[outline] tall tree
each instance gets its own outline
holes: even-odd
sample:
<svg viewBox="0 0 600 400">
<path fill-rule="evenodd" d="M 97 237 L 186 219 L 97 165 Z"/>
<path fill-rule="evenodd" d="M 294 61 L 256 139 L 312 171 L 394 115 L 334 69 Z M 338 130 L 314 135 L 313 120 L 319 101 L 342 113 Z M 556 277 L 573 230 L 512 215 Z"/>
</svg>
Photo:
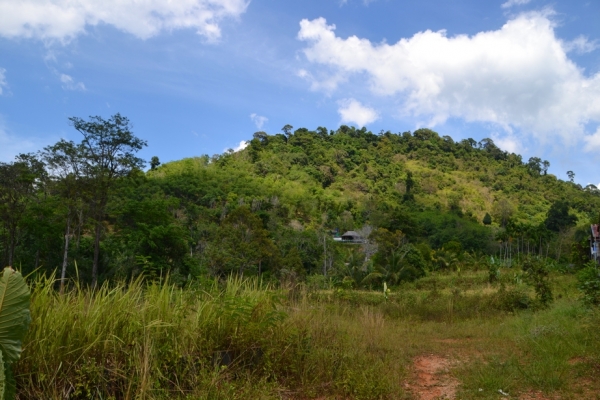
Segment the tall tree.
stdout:
<svg viewBox="0 0 600 400">
<path fill-rule="evenodd" d="M 159 160 L 158 156 L 153 156 L 151 159 L 150 163 L 151 169 L 152 170 L 156 169 L 161 163 Z"/>
<path fill-rule="evenodd" d="M 45 180 L 43 164 L 33 156 L 29 154 L 23 154 L 18 156 L 15 162 L 11 163 L 0 163 L 0 216 L 6 232 L 6 250 L 5 257 L 6 265 L 12 266 L 14 259 L 14 255 L 20 222 L 27 208 L 28 204 Z"/>
<path fill-rule="evenodd" d="M 546 160 L 545 159 L 542 163 L 542 167 L 543 175 L 547 175 L 547 172 L 550 166 L 550 162 Z"/>
<path fill-rule="evenodd" d="M 64 238 L 63 261 L 61 270 L 60 289 L 63 293 L 68 261 L 69 247 L 70 239 L 72 235 L 72 224 L 73 220 L 76 216 L 77 209 L 81 207 L 85 198 L 85 193 L 84 182 L 82 174 L 84 167 L 83 158 L 85 151 L 83 145 L 77 145 L 71 141 L 62 140 L 51 146 L 47 146 L 44 150 L 40 152 L 40 156 L 44 161 L 53 181 L 55 190 L 62 200 L 62 204 L 66 207 L 65 218 L 65 233 Z"/>
<path fill-rule="evenodd" d="M 90 117 L 88 121 L 75 117 L 69 118 L 74 128 L 84 136 L 82 143 L 83 157 L 83 168 L 86 176 L 90 181 L 90 203 L 94 225 L 94 255 L 92 267 L 92 287 L 96 287 L 98 279 L 100 245 L 104 216 L 110 191 L 117 179 L 127 176 L 133 169 L 140 169 L 144 166 L 145 161 L 135 156 L 138 151 L 147 146 L 147 142 L 135 136 L 131 131 L 130 120 L 118 113 L 106 120 L 98 116 Z"/>
<path fill-rule="evenodd" d="M 561 231 L 567 228 L 575 225 L 577 221 L 577 217 L 573 215 L 569 214 L 569 206 L 566 202 L 562 201 L 555 201 L 551 206 L 547 214 L 547 219 L 546 217 L 545 224 L 546 228 L 552 231 L 557 232 Z"/>
</svg>

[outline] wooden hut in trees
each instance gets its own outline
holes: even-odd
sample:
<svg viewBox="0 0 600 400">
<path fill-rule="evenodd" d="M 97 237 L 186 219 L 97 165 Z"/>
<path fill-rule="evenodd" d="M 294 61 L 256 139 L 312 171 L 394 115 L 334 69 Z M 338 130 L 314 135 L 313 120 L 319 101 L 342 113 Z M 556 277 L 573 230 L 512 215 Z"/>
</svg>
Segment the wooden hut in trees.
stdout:
<svg viewBox="0 0 600 400">
<path fill-rule="evenodd" d="M 349 231 L 345 233 L 341 236 L 341 238 L 343 243 L 360 244 L 364 243 L 364 238 L 356 232 L 354 231 Z"/>
</svg>

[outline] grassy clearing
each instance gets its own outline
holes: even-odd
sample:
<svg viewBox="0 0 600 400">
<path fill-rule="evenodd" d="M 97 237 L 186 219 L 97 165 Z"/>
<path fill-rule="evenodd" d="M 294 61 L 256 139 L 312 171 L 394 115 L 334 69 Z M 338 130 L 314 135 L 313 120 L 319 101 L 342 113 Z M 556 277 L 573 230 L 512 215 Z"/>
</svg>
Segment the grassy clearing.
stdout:
<svg viewBox="0 0 600 400">
<path fill-rule="evenodd" d="M 61 297 L 53 289 L 53 281 L 36 281 L 32 301 L 32 323 L 16 373 L 21 399 L 171 399 L 308 399 L 312 398 L 399 399 L 419 398 L 406 387 L 414 378 L 412 361 L 422 354 L 436 354 L 451 361 L 451 374 L 460 382 L 457 399 L 497 399 L 499 388 L 513 396 L 533 390 L 566 398 L 593 398 L 600 388 L 594 377 L 600 370 L 600 315 L 580 306 L 573 276 L 557 275 L 552 280 L 556 301 L 550 308 L 534 311 L 533 293 L 521 284 L 512 270 L 504 270 L 499 285 L 489 285 L 483 272 L 436 274 L 393 290 L 387 301 L 380 292 L 342 290 L 276 289 L 251 280 L 231 279 L 225 283 L 182 289 L 167 285 L 147 285 L 139 281 L 102 288 L 95 292 L 75 288 Z"/>
</svg>

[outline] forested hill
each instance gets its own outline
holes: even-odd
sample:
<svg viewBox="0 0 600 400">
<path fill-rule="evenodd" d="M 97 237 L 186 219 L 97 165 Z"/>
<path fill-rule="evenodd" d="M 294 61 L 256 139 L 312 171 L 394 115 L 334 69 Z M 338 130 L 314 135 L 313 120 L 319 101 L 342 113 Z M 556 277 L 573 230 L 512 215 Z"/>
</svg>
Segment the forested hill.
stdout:
<svg viewBox="0 0 600 400">
<path fill-rule="evenodd" d="M 410 214 L 420 212 L 451 213 L 481 224 L 487 212 L 492 216 L 493 225 L 505 226 L 507 222 L 538 225 L 546 220 L 548 211 L 553 203 L 563 201 L 580 223 L 585 224 L 596 219 L 600 203 L 600 191 L 593 185 L 583 188 L 577 184 L 560 180 L 547 172 L 550 163 L 534 157 L 525 162 L 520 155 L 501 151 L 490 138 L 478 142 L 469 138 L 456 143 L 450 136 L 440 136 L 432 130 L 425 129 L 397 134 L 388 132 L 376 135 L 366 130 L 343 126 L 337 131 L 297 129 L 294 133 L 270 135 L 258 131 L 245 150 L 172 162 L 148 173 L 148 177 L 167 180 L 177 176 L 197 176 L 202 194 L 194 201 L 211 208 L 216 202 L 225 206 L 233 201 L 249 204 L 270 203 L 275 197 L 285 210 L 286 217 L 303 225 L 347 229 L 365 224 L 383 226 L 389 223 L 388 213 L 394 210 Z"/>
<path fill-rule="evenodd" d="M 583 188 L 575 183 L 562 181 L 547 172 L 550 163 L 535 157 L 525 161 L 519 155 L 501 151 L 489 138 L 479 142 L 469 139 L 458 142 L 427 129 L 395 134 L 388 132 L 377 134 L 341 125 L 337 131 L 297 129 L 286 126 L 282 135 L 257 132 L 243 151 L 180 160 L 161 165 L 155 157 L 147 174 L 134 167 L 126 176 L 117 177 L 104 204 L 94 200 L 90 177 L 69 175 L 50 177 L 43 186 L 34 178 L 18 202 L 19 214 L 8 214 L 0 231 L 2 257 L 27 271 L 53 271 L 64 266 L 68 276 L 79 276 L 81 280 L 126 278 L 142 274 L 153 278 L 169 273 L 181 282 L 201 276 L 224 276 L 231 273 L 260 274 L 267 279 L 299 279 L 312 274 L 325 274 L 336 279 L 350 278 L 356 285 L 374 285 L 373 276 L 391 283 L 417 278 L 428 271 L 494 254 L 504 260 L 526 254 L 552 258 L 560 265 L 585 263 L 588 251 L 584 246 L 590 223 L 597 222 L 600 209 L 600 192 L 593 186 Z M 335 235 L 353 229 L 370 240 L 365 246 L 342 245 L 333 241 Z M 76 154 L 76 144 L 58 143 L 58 147 L 45 149 L 47 154 Z M 30 157 L 17 164 L 44 168 Z M 129 123 L 117 114 L 114 124 Z M 146 143 L 132 141 L 139 149 Z M 91 127 L 78 119 L 83 129 Z M 69 252 L 63 251 L 70 242 Z"/>
</svg>

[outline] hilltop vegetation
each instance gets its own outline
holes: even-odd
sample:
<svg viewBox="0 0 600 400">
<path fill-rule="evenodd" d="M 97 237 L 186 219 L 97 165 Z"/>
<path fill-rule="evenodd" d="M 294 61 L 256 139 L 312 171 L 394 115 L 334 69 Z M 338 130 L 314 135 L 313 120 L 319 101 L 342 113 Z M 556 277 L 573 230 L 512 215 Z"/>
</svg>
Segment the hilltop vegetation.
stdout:
<svg viewBox="0 0 600 400">
<path fill-rule="evenodd" d="M 74 276 L 76 262 L 78 276 L 85 281 L 115 277 L 133 277 L 144 274 L 151 279 L 168 273 L 182 283 L 195 277 L 236 273 L 296 281 L 315 273 L 352 281 L 356 287 L 376 284 L 367 276 L 387 270 L 387 277 L 405 267 L 403 279 L 413 280 L 432 270 L 476 262 L 482 255 L 494 255 L 507 264 L 527 253 L 551 258 L 561 265 L 585 263 L 587 254 L 584 242 L 589 223 L 598 221 L 600 193 L 593 185 L 584 188 L 572 182 L 561 181 L 547 172 L 550 163 L 534 157 L 525 162 L 519 155 L 502 151 L 489 138 L 478 142 L 468 138 L 459 142 L 428 129 L 396 134 L 389 132 L 375 133 L 342 125 L 337 131 L 299 129 L 293 132 L 288 124 L 280 134 L 255 133 L 245 150 L 182 160 L 161 165 L 154 157 L 149 172 L 140 171 L 141 161 L 131 153 L 109 183 L 98 185 L 98 179 L 105 179 L 98 167 L 90 168 L 90 143 L 59 142 L 36 155 L 23 155 L 13 163 L 0 165 L 2 180 L 0 196 L 17 200 L 3 202 L 0 211 L 3 219 L 1 252 L 5 264 L 21 265 L 25 272 L 35 269 L 50 272 L 63 265 L 68 276 Z M 75 118 L 78 130 L 105 129 L 107 134 L 121 122 L 134 151 L 146 144 L 131 134 L 127 120 L 118 115 L 107 121 L 97 118 L 87 122 Z M 332 236 L 354 229 L 370 240 L 367 246 L 336 246 Z M 57 154 L 63 162 L 64 170 L 57 168 Z M 68 254 L 64 251 L 67 238 L 71 242 Z"/>
</svg>

